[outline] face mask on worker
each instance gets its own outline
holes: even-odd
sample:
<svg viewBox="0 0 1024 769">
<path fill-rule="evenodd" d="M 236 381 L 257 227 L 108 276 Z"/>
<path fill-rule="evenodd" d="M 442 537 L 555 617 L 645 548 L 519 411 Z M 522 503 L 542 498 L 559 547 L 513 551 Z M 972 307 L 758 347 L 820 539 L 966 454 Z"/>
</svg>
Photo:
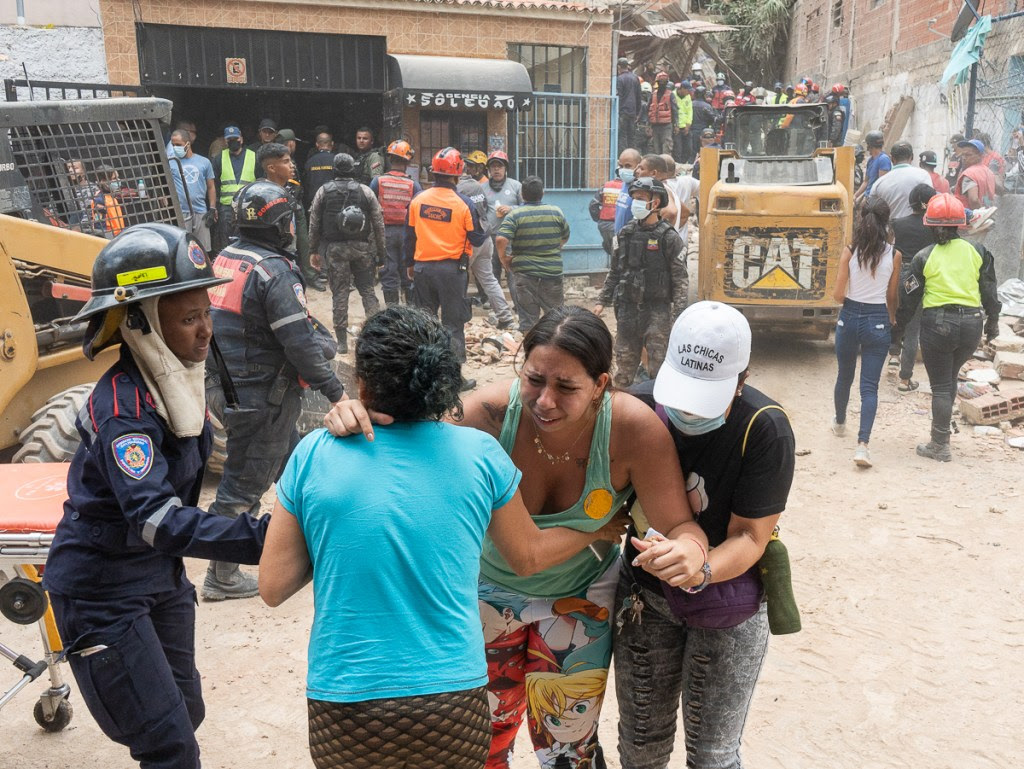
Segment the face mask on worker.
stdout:
<svg viewBox="0 0 1024 769">
<path fill-rule="evenodd" d="M 121 182 L 118 180 L 112 180 L 106 183 L 106 184 L 110 192 L 113 193 L 120 191 L 121 187 Z"/>
<path fill-rule="evenodd" d="M 629 185 L 635 178 L 635 170 L 631 168 L 621 168 L 617 170 L 619 177 L 625 185 Z"/>
<path fill-rule="evenodd" d="M 651 211 L 649 207 L 651 201 L 633 200 L 631 206 L 632 215 L 636 220 L 641 221 L 645 219 L 650 215 Z"/>
<path fill-rule="evenodd" d="M 186 153 L 186 146 L 172 146 L 172 156 L 181 159 L 185 157 Z"/>
<path fill-rule="evenodd" d="M 725 422 L 725 415 L 709 418 L 701 417 L 666 407 L 665 411 L 671 423 L 684 435 L 693 436 L 705 434 L 720 428 Z"/>
<path fill-rule="evenodd" d="M 242 146 L 242 139 L 231 139 L 227 142 L 229 150 L 233 152 L 237 152 Z"/>
<path fill-rule="evenodd" d="M 489 184 L 490 188 L 495 191 L 499 191 L 503 188 L 505 183 L 505 179 L 503 178 L 500 180 L 496 180 L 493 178 L 489 178 Z"/>
</svg>

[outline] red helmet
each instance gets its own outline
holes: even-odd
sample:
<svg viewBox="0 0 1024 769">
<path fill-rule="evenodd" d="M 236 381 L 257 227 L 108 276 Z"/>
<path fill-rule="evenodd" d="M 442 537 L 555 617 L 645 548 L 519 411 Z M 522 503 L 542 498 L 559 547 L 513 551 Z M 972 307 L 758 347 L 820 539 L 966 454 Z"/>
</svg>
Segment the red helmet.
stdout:
<svg viewBox="0 0 1024 769">
<path fill-rule="evenodd" d="M 490 152 L 487 158 L 487 164 L 489 164 L 493 161 L 497 160 L 505 165 L 506 169 L 509 167 L 509 160 L 507 155 L 504 151 L 498 150 Z"/>
<path fill-rule="evenodd" d="M 837 95 L 841 95 L 845 92 L 845 88 L 844 84 L 840 83 L 835 83 L 831 88 L 831 92 Z"/>
<path fill-rule="evenodd" d="M 954 227 L 966 225 L 966 215 L 964 205 L 953 195 L 949 193 L 943 193 L 933 196 L 928 203 L 924 220 L 925 226 L 947 226 Z"/>
<path fill-rule="evenodd" d="M 460 151 L 452 147 L 447 147 L 437 152 L 433 158 L 431 164 L 431 171 L 436 175 L 441 175 L 457 177 L 463 173 L 464 167 L 464 163 Z"/>
<path fill-rule="evenodd" d="M 390 143 L 387 148 L 386 153 L 404 159 L 408 161 L 412 160 L 414 153 L 409 143 L 403 140 L 397 140 Z"/>
</svg>

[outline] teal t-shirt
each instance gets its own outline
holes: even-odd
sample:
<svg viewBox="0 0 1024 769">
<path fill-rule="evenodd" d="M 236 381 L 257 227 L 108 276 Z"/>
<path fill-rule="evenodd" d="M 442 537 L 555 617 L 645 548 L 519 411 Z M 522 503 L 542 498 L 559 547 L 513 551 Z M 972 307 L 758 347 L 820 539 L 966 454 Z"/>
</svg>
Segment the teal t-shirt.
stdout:
<svg viewBox="0 0 1024 769">
<path fill-rule="evenodd" d="M 375 442 L 369 442 L 361 435 L 337 439 L 322 428 L 303 438 L 291 456 L 276 489 L 281 504 L 296 517 L 304 535 L 313 566 L 314 618 L 308 649 L 307 697 L 332 702 L 354 702 L 387 697 L 402 697 L 463 690 L 486 684 L 486 661 L 477 600 L 479 564 L 483 540 L 493 511 L 511 500 L 522 476 L 494 438 L 473 428 L 430 422 L 414 422 L 375 427 Z"/>
</svg>

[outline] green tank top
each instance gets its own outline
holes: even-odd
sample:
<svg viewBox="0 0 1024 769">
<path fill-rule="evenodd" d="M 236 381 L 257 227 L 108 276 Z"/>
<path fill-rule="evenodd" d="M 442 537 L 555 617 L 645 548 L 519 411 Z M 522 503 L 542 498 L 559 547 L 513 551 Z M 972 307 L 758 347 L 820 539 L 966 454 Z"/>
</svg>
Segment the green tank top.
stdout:
<svg viewBox="0 0 1024 769">
<path fill-rule="evenodd" d="M 488 536 L 484 541 L 481 559 L 481 576 L 488 581 L 524 595 L 543 598 L 558 598 L 582 594 L 618 557 L 620 547 L 603 541 L 595 543 L 561 564 L 528 577 L 516 576 Z M 563 526 L 582 531 L 594 531 L 605 525 L 633 492 L 631 483 L 616 493 L 610 478 L 609 444 L 612 418 L 612 396 L 606 392 L 596 418 L 583 491 L 578 501 L 568 509 L 557 513 L 531 516 L 540 529 Z M 511 385 L 508 405 L 499 439 L 502 448 L 511 456 L 522 412 L 518 380 Z"/>
<path fill-rule="evenodd" d="M 925 289 L 922 304 L 923 308 L 939 307 L 946 305 L 957 305 L 969 307 L 981 307 L 981 299 L 979 277 L 983 259 L 971 243 L 966 240 L 958 238 L 945 244 L 933 246 L 924 265 Z"/>
</svg>

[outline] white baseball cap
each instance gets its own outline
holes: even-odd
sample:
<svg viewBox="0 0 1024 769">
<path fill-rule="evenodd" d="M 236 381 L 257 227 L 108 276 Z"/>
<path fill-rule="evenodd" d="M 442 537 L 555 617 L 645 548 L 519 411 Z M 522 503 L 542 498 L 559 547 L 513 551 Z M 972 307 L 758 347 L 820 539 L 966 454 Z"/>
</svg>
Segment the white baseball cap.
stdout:
<svg viewBox="0 0 1024 769">
<path fill-rule="evenodd" d="M 653 392 L 655 400 L 663 406 L 707 418 L 717 417 L 725 413 L 736 392 L 739 375 L 748 368 L 751 346 L 751 332 L 746 318 L 736 309 L 720 302 L 702 301 L 689 306 L 676 320 L 671 331 L 666 358 L 657 375 Z"/>
</svg>

